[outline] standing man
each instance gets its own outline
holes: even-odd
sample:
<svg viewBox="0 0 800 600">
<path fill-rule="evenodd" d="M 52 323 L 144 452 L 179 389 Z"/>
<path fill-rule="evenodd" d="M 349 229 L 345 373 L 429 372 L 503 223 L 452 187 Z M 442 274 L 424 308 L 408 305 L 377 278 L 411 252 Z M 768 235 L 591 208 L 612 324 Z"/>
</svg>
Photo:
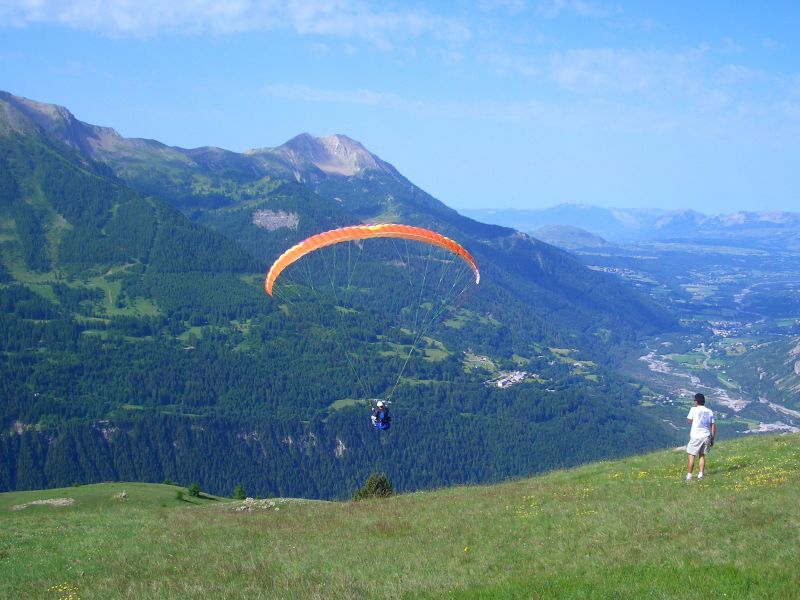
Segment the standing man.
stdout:
<svg viewBox="0 0 800 600">
<path fill-rule="evenodd" d="M 698 481 L 704 477 L 705 455 L 714 442 L 716 429 L 713 412 L 705 406 L 705 396 L 701 393 L 696 393 L 694 397 L 694 405 L 690 410 L 687 416 L 687 420 L 691 425 L 690 439 L 687 446 L 688 460 L 688 466 L 686 480 L 691 482 L 693 475 L 695 457 L 699 456 L 699 464 Z"/>
</svg>

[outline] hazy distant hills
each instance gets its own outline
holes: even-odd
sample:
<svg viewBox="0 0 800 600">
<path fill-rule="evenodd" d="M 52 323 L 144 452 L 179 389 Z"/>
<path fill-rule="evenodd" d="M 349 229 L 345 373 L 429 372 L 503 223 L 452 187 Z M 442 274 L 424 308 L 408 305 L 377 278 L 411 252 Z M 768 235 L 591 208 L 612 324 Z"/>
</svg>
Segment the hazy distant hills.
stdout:
<svg viewBox="0 0 800 600">
<path fill-rule="evenodd" d="M 790 431 L 800 425 L 800 405 L 798 401 L 800 310 L 798 291 L 800 279 L 800 214 L 784 212 L 743 212 L 709 216 L 693 211 L 620 210 L 586 205 L 564 204 L 543 210 L 467 211 L 473 216 L 497 223 L 513 223 L 540 239 L 572 252 L 589 267 L 618 275 L 620 281 L 646 293 L 673 311 L 686 325 L 678 337 L 657 347 L 661 365 L 651 362 L 649 370 L 666 399 L 688 379 L 694 387 L 705 385 L 704 392 L 711 398 L 734 409 L 731 415 L 740 420 L 739 431 L 787 427 Z M 701 358 L 694 364 L 679 352 L 669 351 L 673 343 L 693 351 L 714 353 L 713 362 Z M 683 392 L 689 397 L 693 391 L 688 388 Z"/>
<path fill-rule="evenodd" d="M 568 225 L 545 225 L 536 229 L 531 232 L 533 236 L 555 246 L 569 250 L 591 248 L 602 248 L 610 244 L 603 238 L 590 232 L 580 228 Z"/>
<path fill-rule="evenodd" d="M 0 107 L 5 115 L 1 127 L 24 133 L 38 127 L 90 158 L 107 163 L 121 177 L 140 189 L 158 191 L 181 204 L 219 207 L 233 199 L 224 191 L 225 183 L 264 178 L 288 178 L 307 185 L 324 195 L 349 189 L 346 199 L 358 213 L 357 189 L 370 197 L 371 217 L 392 204 L 386 196 L 397 190 L 405 191 L 405 203 L 421 202 L 430 210 L 440 210 L 453 219 L 452 211 L 409 182 L 391 165 L 372 154 L 360 143 L 344 135 L 334 135 L 318 138 L 304 133 L 275 148 L 260 148 L 238 153 L 212 147 L 189 149 L 171 147 L 154 140 L 121 137 L 113 128 L 96 126 L 80 121 L 64 107 L 38 102 L 0 91 Z M 580 228 L 613 242 L 691 237 L 695 235 L 755 235 L 798 230 L 800 226 L 800 213 L 770 211 L 707 215 L 692 210 L 626 209 L 598 207 L 586 204 L 566 203 L 543 209 L 467 209 L 461 213 L 483 223 L 491 223 L 529 233 L 551 224 Z M 215 177 L 211 185 L 204 176 Z"/>
<path fill-rule="evenodd" d="M 615 372 L 615 360 L 635 348 L 640 335 L 675 328 L 675 320 L 650 300 L 606 274 L 590 270 L 569 254 L 517 231 L 463 217 L 419 188 L 346 135 L 317 138 L 304 134 L 279 147 L 240 154 L 216 148 L 180 149 L 149 140 L 123 138 L 111 129 L 80 122 L 66 109 L 1 93 L 0 98 L 0 336 L 0 489 L 21 489 L 112 479 L 200 481 L 206 489 L 226 492 L 239 482 L 254 493 L 333 497 L 376 469 L 387 471 L 399 489 L 494 479 L 660 445 L 675 435 L 638 406 L 638 389 Z M 371 437 L 353 380 L 340 360 L 341 342 L 374 366 L 372 377 L 383 381 L 391 324 L 358 315 L 358 337 L 328 319 L 322 306 L 289 316 L 260 289 L 265 269 L 285 248 L 307 236 L 335 226 L 374 221 L 396 221 L 432 227 L 458 240 L 476 256 L 484 277 L 457 318 L 430 334 L 431 352 L 410 360 L 398 395 L 398 426 L 382 438 Z M 536 373 L 536 378 L 506 391 L 484 384 L 494 373 L 519 368 Z M 378 281 L 392 281 L 395 265 L 366 257 L 362 267 Z M 433 410 L 452 419 L 430 418 Z"/>
<path fill-rule="evenodd" d="M 730 214 L 708 216 L 692 210 L 668 211 L 649 209 L 625 209 L 605 208 L 583 204 L 571 204 L 567 203 L 544 209 L 534 210 L 507 209 L 503 210 L 489 209 L 464 210 L 464 214 L 485 222 L 514 227 L 522 231 L 533 232 L 540 228 L 555 225 L 577 227 L 616 243 L 636 241 L 646 241 L 695 238 L 699 241 L 709 238 L 718 239 L 728 237 L 748 237 L 758 238 L 776 235 L 794 237 L 800 229 L 800 213 L 776 212 L 737 212 Z"/>
</svg>

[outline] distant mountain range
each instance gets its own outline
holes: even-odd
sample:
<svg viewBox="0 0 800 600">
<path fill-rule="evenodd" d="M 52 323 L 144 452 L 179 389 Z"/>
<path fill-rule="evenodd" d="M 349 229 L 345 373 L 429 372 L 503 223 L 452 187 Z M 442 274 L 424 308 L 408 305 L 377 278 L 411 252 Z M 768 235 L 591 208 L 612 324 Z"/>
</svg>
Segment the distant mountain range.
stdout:
<svg viewBox="0 0 800 600">
<path fill-rule="evenodd" d="M 64 107 L 38 102 L 0 91 L 0 109 L 5 113 L 0 125 L 9 131 L 25 134 L 33 133 L 39 128 L 94 160 L 109 164 L 122 177 L 141 184 L 149 182 L 145 173 L 140 172 L 143 164 L 181 172 L 204 171 L 247 178 L 282 177 L 305 183 L 323 180 L 330 176 L 348 178 L 369 172 L 372 177 L 378 174 L 399 181 L 405 181 L 395 168 L 372 154 L 358 142 L 344 135 L 333 135 L 319 138 L 303 133 L 276 148 L 260 148 L 237 153 L 215 147 L 188 149 L 168 146 L 155 140 L 122 137 L 113 128 L 96 126 L 80 121 Z M 197 197 L 206 195 L 202 191 L 194 190 Z"/>
<path fill-rule="evenodd" d="M 0 106 L 6 115 L 4 128 L 26 134 L 37 128 L 76 149 L 83 155 L 109 168 L 122 181 L 141 192 L 167 200 L 193 220 L 225 234 L 267 265 L 280 251 L 303 237 L 340 223 L 400 221 L 433 228 L 468 245 L 490 272 L 497 268 L 506 273 L 487 281 L 504 286 L 530 285 L 537 310 L 547 311 L 548 305 L 565 317 L 564 328 L 584 329 L 584 315 L 594 314 L 586 324 L 598 323 L 597 310 L 607 315 L 600 322 L 611 318 L 615 330 L 626 322 L 635 329 L 658 327 L 666 323 L 643 297 L 637 295 L 616 299 L 621 292 L 614 280 L 588 270 L 570 255 L 511 229 L 488 225 L 462 216 L 405 179 L 393 166 L 370 153 L 359 143 L 341 134 L 320 138 L 302 133 L 281 146 L 238 153 L 211 147 L 184 149 L 149 140 L 124 138 L 111 128 L 94 126 L 77 120 L 66 108 L 35 102 L 0 91 Z M 278 210 L 297 218 L 296 225 L 269 231 L 254 224 L 254 214 Z M 316 194 L 302 207 L 291 201 L 283 207 L 269 196 L 282 187 L 281 198 L 287 197 L 287 179 Z M 595 293 L 606 286 L 609 295 Z"/>
<path fill-rule="evenodd" d="M 800 213 L 778 212 L 739 212 L 710 216 L 691 210 L 669 211 L 654 209 L 626 209 L 606 208 L 584 204 L 566 203 L 544 209 L 477 209 L 461 211 L 466 215 L 484 222 L 507 226 L 513 226 L 522 231 L 535 232 L 542 227 L 558 225 L 576 227 L 600 236 L 606 240 L 614 243 L 694 238 L 701 240 L 705 237 L 722 238 L 731 236 L 738 237 L 793 233 L 800 232 Z"/>
</svg>

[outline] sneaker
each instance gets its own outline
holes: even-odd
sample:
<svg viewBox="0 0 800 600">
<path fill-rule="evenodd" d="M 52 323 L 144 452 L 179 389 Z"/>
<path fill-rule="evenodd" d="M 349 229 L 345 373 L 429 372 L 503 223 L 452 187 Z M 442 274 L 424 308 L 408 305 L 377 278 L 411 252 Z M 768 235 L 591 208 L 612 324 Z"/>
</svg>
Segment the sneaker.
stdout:
<svg viewBox="0 0 800 600">
<path fill-rule="evenodd" d="M 691 481 L 692 479 L 692 475 L 691 473 L 687 473 L 686 477 L 686 481 Z"/>
<path fill-rule="evenodd" d="M 698 475 L 698 480 L 699 480 L 703 479 L 704 475 L 703 472 L 700 472 Z"/>
</svg>

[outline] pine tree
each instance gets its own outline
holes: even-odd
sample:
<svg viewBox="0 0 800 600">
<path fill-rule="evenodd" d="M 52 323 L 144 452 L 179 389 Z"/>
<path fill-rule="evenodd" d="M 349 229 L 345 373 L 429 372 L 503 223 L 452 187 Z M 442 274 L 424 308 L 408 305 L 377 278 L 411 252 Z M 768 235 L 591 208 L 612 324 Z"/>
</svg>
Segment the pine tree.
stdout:
<svg viewBox="0 0 800 600">
<path fill-rule="evenodd" d="M 355 492 L 354 497 L 355 501 L 374 498 L 386 498 L 394 495 L 395 491 L 393 486 L 386 475 L 382 473 L 380 474 L 372 474 L 367 480 L 364 486 Z"/>
</svg>

